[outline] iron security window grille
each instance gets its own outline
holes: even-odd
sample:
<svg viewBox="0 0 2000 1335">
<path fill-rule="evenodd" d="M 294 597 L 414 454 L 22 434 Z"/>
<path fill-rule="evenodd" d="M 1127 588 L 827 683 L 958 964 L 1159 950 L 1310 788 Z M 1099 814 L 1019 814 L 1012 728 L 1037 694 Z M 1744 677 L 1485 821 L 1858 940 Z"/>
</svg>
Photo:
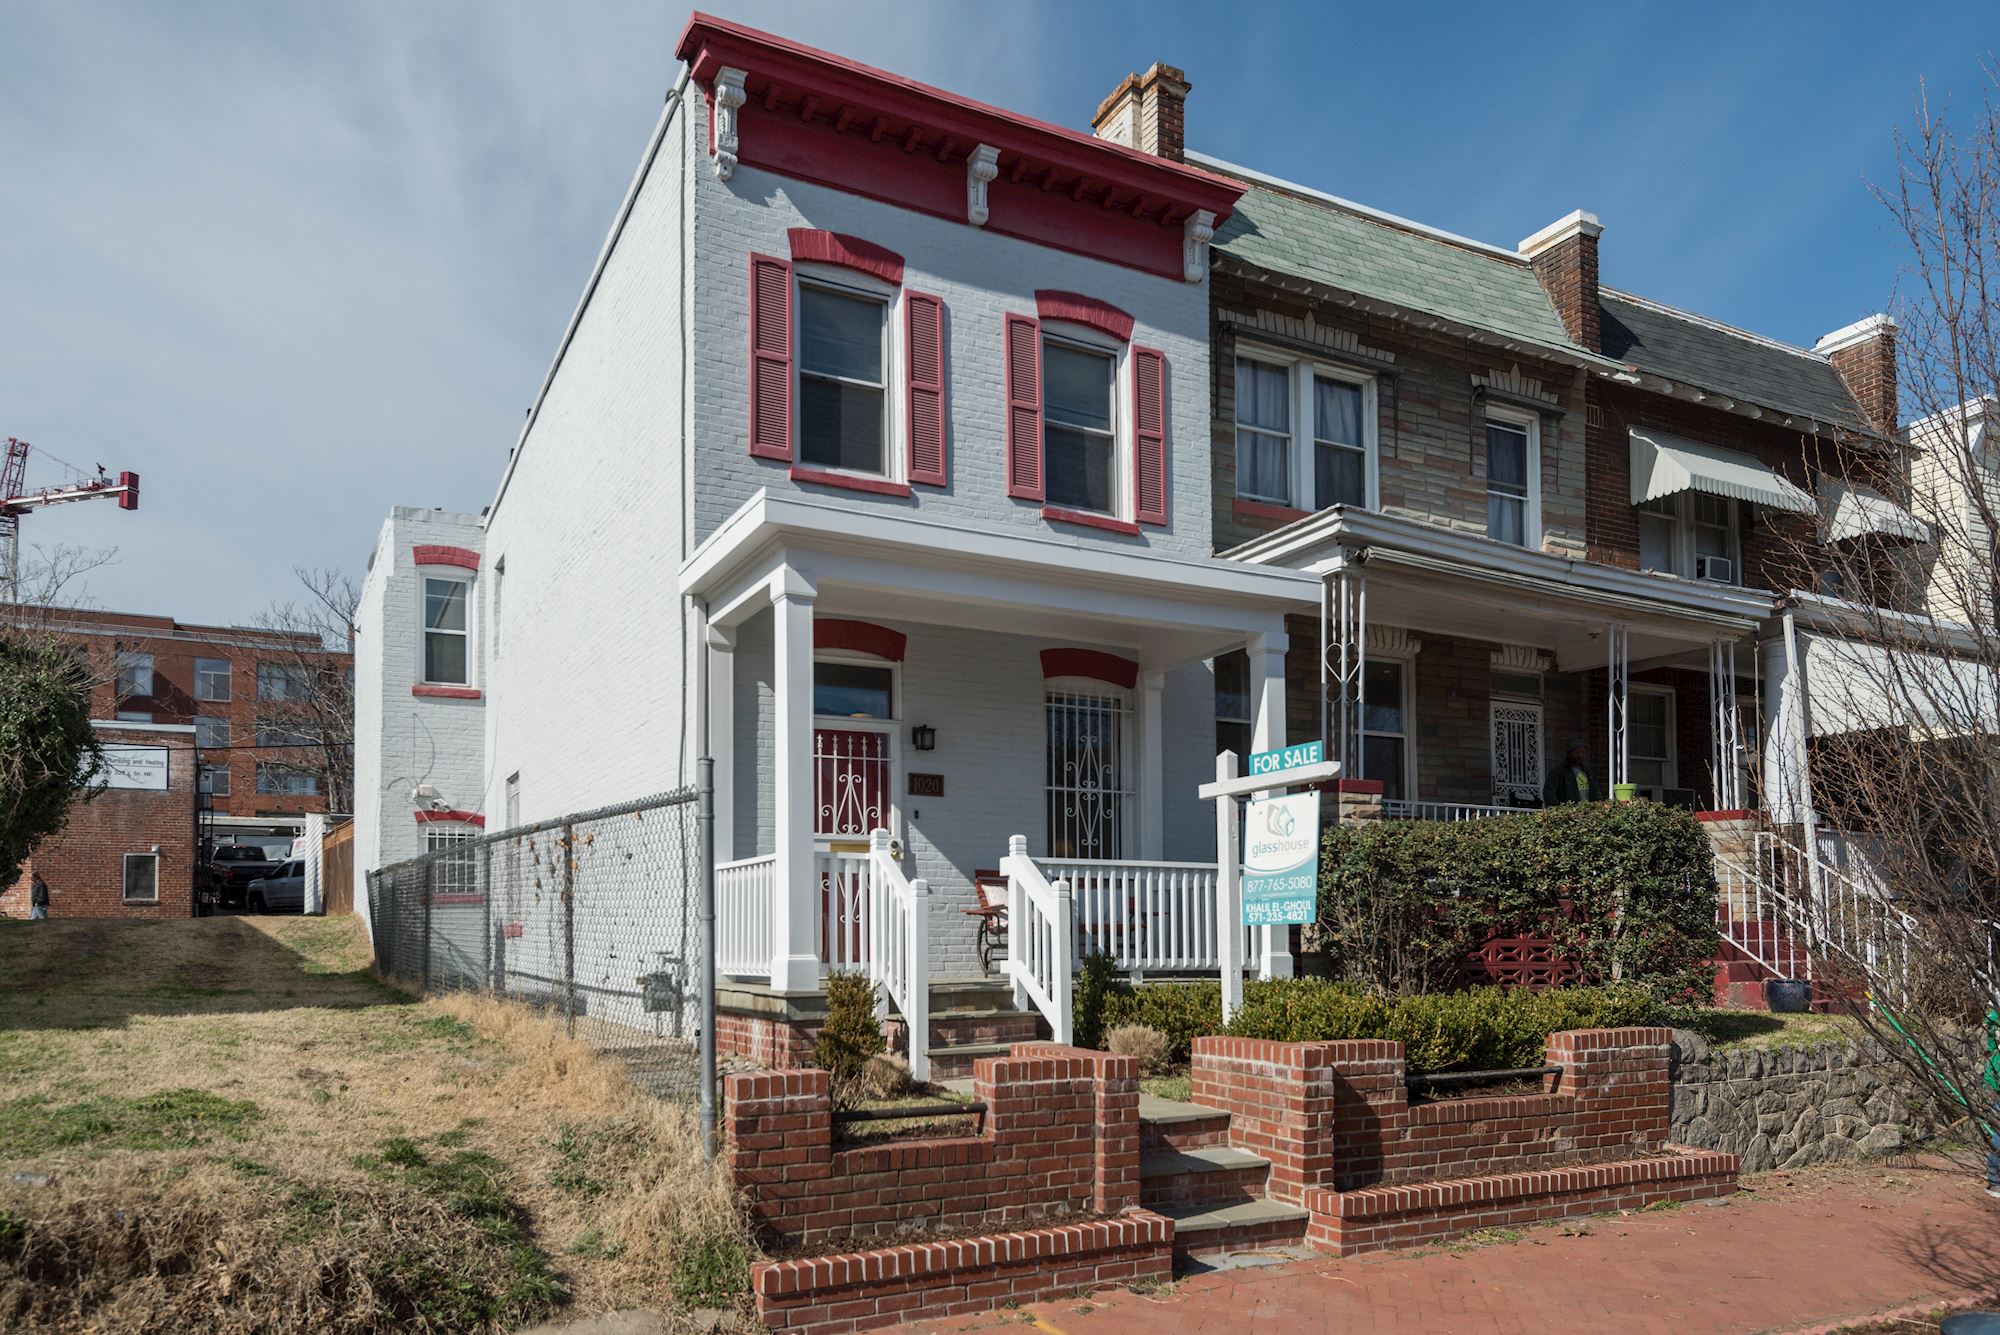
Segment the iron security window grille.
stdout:
<svg viewBox="0 0 2000 1335">
<path fill-rule="evenodd" d="M 1051 858 L 1116 859 L 1123 857 L 1123 836 L 1132 795 L 1127 787 L 1125 755 L 1130 710 L 1123 698 L 1099 694 L 1050 692 L 1046 699 L 1048 848 Z"/>
</svg>

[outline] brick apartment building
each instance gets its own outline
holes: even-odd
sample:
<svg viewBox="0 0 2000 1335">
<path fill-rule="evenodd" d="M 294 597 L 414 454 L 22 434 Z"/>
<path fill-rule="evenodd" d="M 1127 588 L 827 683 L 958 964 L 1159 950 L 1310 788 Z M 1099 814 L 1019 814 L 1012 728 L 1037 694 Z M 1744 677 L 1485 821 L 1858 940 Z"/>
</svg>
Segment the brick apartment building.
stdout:
<svg viewBox="0 0 2000 1335">
<path fill-rule="evenodd" d="M 39 873 L 50 888 L 50 917 L 186 918 L 194 913 L 199 821 L 197 748 L 192 724 L 93 721 L 106 755 L 105 788 L 90 800 L 73 804 L 66 827 L 39 847 L 12 888 L 0 892 L 0 917 L 27 918 L 33 877 Z"/>
<path fill-rule="evenodd" d="M 88 657 L 96 681 L 90 713 L 95 721 L 192 726 L 197 781 L 207 814 L 208 833 L 216 840 L 284 844 L 303 829 L 306 815 L 330 810 L 318 776 L 302 768 L 311 753 L 284 745 L 295 738 L 297 720 L 285 715 L 310 665 L 351 677 L 352 654 L 322 653 L 314 637 L 258 628 L 185 624 L 167 616 L 93 611 L 60 615 L 59 621 Z"/>
</svg>

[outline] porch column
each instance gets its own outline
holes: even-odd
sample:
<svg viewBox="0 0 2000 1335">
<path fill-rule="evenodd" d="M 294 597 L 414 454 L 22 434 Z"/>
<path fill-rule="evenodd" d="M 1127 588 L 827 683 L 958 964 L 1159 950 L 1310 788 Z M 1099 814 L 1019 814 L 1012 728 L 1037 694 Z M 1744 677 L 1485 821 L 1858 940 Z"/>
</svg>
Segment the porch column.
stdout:
<svg viewBox="0 0 2000 1335">
<path fill-rule="evenodd" d="M 706 628 L 708 712 L 708 751 L 713 760 L 714 804 L 714 856 L 718 862 L 731 861 L 735 856 L 733 807 L 735 734 L 734 729 L 734 706 L 736 627 L 710 627 Z"/>
<path fill-rule="evenodd" d="M 1597 801 L 1615 798 L 1617 785 L 1629 783 L 1629 630 L 1624 624 L 1612 623 L 1606 627 L 1607 655 L 1607 731 L 1608 751 L 1606 792 Z"/>
<path fill-rule="evenodd" d="M 1711 645 L 1710 666 L 1710 697 L 1713 733 L 1714 777 L 1714 806 L 1717 811 L 1741 810 L 1745 806 L 1742 785 L 1743 747 L 1737 681 L 1736 644 L 1734 640 L 1717 640 Z"/>
<path fill-rule="evenodd" d="M 1165 672 L 1148 668 L 1139 674 L 1136 700 L 1139 747 L 1138 787 L 1139 825 L 1138 855 L 1141 859 L 1155 861 L 1164 860 L 1163 688 Z"/>
<path fill-rule="evenodd" d="M 1259 752 L 1279 749 L 1286 745 L 1286 683 L 1285 656 L 1289 646 L 1289 636 L 1281 630 L 1253 636 L 1246 645 L 1249 664 L 1249 684 L 1253 700 L 1252 749 Z M 1293 959 L 1289 950 L 1289 927 L 1267 926 L 1258 929 L 1259 951 L 1259 974 L 1260 978 L 1289 977 L 1293 972 Z"/>
<path fill-rule="evenodd" d="M 787 566 L 773 578 L 771 594 L 774 626 L 774 876 L 772 988 L 785 993 L 818 990 L 822 976 L 816 925 L 819 890 L 814 854 L 812 747 L 813 636 L 814 586 Z"/>
</svg>

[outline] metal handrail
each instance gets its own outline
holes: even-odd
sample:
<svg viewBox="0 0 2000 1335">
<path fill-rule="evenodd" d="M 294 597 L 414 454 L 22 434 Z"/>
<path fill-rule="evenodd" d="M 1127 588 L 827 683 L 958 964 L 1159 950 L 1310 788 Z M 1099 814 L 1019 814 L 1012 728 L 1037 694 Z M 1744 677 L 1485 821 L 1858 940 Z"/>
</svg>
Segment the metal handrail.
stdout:
<svg viewBox="0 0 2000 1335">
<path fill-rule="evenodd" d="M 1405 1078 L 1405 1086 L 1411 1088 L 1425 1088 L 1443 1085 L 1498 1083 L 1506 1080 L 1561 1075 L 1565 1068 L 1561 1065 L 1553 1064 L 1534 1068 L 1526 1068 L 1413 1075 Z"/>
<path fill-rule="evenodd" d="M 984 1115 L 988 1110 L 988 1105 L 980 1100 L 961 1104 L 953 1103 L 930 1104 L 904 1108 L 836 1110 L 832 1113 L 833 1123 L 903 1120 L 915 1120 L 927 1118 L 963 1115 Z"/>
</svg>

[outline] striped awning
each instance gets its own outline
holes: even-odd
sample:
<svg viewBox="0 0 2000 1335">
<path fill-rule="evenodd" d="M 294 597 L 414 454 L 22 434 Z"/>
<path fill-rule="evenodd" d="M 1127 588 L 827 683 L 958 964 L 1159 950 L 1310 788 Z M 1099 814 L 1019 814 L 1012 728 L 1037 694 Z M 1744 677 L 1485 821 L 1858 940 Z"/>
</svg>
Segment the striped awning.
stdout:
<svg viewBox="0 0 2000 1335">
<path fill-rule="evenodd" d="M 1897 537 L 1927 543 L 1931 535 L 1927 525 L 1880 493 L 1864 487 L 1829 480 L 1822 485 L 1826 526 L 1826 541 L 1836 541 L 1870 535 Z"/>
<path fill-rule="evenodd" d="M 1751 456 L 1658 431 L 1633 428 L 1629 430 L 1631 462 L 1631 498 L 1634 505 L 1689 490 L 1804 514 L 1818 514 L 1818 506 L 1813 497 Z"/>
</svg>

